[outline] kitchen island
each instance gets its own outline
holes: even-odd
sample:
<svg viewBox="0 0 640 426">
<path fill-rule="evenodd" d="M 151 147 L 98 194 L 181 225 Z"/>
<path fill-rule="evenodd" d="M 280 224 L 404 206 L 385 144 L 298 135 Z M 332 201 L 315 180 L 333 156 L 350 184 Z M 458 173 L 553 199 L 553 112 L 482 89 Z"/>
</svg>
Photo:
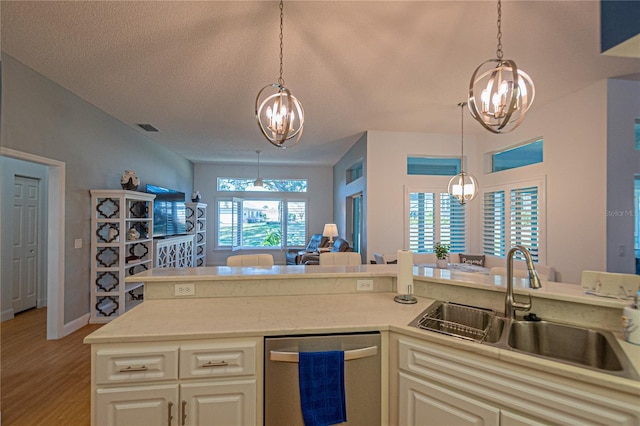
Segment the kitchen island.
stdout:
<svg viewBox="0 0 640 426">
<path fill-rule="evenodd" d="M 197 412 L 189 412 L 191 392 L 196 385 L 208 390 L 225 389 L 234 395 L 245 395 L 238 403 L 244 409 L 241 423 L 262 424 L 262 405 L 263 337 L 268 336 L 311 334 L 332 334 L 377 331 L 382 333 L 382 418 L 392 424 L 419 422 L 421 395 L 443 395 L 443 401 L 455 397 L 468 402 L 471 413 L 484 406 L 489 423 L 509 424 L 507 419 L 529 418 L 539 422 L 551 422 L 550 418 L 587 422 L 597 419 L 618 421 L 622 424 L 638 424 L 640 420 L 640 381 L 633 380 L 417 329 L 407 325 L 438 298 L 494 308 L 504 302 L 504 288 L 497 277 L 426 268 L 414 268 L 414 284 L 418 303 L 413 305 L 395 304 L 396 265 L 363 265 L 347 267 L 294 266 L 267 268 L 188 268 L 177 270 L 150 270 L 135 278 L 145 280 L 145 302 L 88 336 L 84 341 L 92 346 L 92 416 L 94 424 L 109 424 L 102 417 L 118 418 L 113 412 L 131 396 L 134 401 L 151 392 L 167 391 L 148 405 L 168 419 L 187 412 L 187 424 L 197 418 Z M 544 282 L 542 292 L 534 293 L 533 310 L 566 322 L 581 323 L 600 322 L 599 327 L 613 329 L 626 302 L 584 295 L 578 285 Z M 196 363 L 220 359 L 215 354 L 230 355 L 227 365 L 208 369 L 205 377 L 190 372 L 186 359 L 194 359 Z M 640 367 L 640 348 L 622 341 L 621 345 L 637 371 Z M 192 295 L 176 296 L 176 285 L 193 284 Z M 518 283 L 516 295 L 535 292 Z M 499 390 L 513 387 L 514 391 L 503 396 Z M 457 367 L 448 372 L 446 364 L 455 361 Z M 428 368 L 442 362 L 435 372 Z M 534 395 L 534 402 L 523 403 Z M 419 360 L 431 359 L 426 365 Z M 363 287 L 372 290 L 356 291 Z M 474 393 L 483 388 L 480 396 Z"/>
</svg>

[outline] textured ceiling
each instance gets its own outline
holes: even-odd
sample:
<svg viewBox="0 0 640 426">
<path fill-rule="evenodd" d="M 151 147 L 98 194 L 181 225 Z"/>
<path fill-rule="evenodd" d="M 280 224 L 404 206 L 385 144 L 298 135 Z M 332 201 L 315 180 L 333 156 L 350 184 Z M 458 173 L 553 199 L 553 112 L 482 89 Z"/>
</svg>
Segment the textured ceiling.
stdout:
<svg viewBox="0 0 640 426">
<path fill-rule="evenodd" d="M 496 55 L 496 3 L 483 1 L 293 1 L 284 4 L 284 77 L 287 86 L 306 108 L 305 131 L 300 144 L 284 151 L 270 146 L 260 134 L 253 114 L 256 92 L 278 79 L 279 3 L 268 1 L 123 2 L 93 1 L 2 1 L 1 50 L 125 123 L 151 123 L 161 131 L 148 137 L 195 162 L 254 162 L 256 149 L 263 149 L 263 163 L 304 164 L 335 164 L 365 130 L 458 133 L 459 126 L 458 102 L 465 100 L 472 71 L 482 62 Z M 604 56 L 599 53 L 599 1 L 504 1 L 503 6 L 503 41 L 505 58 L 512 59 L 535 80 L 537 95 L 532 110 L 604 78 L 640 73 L 640 59 Z M 468 125 L 466 132 L 482 132 L 480 126 Z"/>
</svg>

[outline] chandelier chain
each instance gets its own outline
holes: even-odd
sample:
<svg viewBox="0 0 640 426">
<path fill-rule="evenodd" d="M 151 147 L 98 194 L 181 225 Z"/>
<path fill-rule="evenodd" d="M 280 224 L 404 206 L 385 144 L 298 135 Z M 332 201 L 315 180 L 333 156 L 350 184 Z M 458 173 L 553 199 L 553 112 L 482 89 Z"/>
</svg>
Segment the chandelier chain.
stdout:
<svg viewBox="0 0 640 426">
<path fill-rule="evenodd" d="M 497 41 L 498 39 L 496 55 L 498 59 L 502 59 L 503 57 L 502 46 L 501 38 L 502 40 L 501 23 L 501 2 L 502 1 L 498 0 L 497 5 Z"/>
<path fill-rule="evenodd" d="M 278 83 L 282 86 L 284 86 L 283 71 L 283 15 L 284 17 L 283 10 L 283 1 L 281 0 L 279 5 L 280 9 L 280 32 L 279 36 L 280 44 L 280 71 L 279 69 L 280 75 L 278 81 Z"/>
<path fill-rule="evenodd" d="M 462 102 L 458 104 L 461 108 L 461 162 L 460 167 L 461 165 L 461 170 L 463 173 L 464 166 L 463 168 L 464 160 L 464 106 L 468 103 L 464 102 Z"/>
</svg>

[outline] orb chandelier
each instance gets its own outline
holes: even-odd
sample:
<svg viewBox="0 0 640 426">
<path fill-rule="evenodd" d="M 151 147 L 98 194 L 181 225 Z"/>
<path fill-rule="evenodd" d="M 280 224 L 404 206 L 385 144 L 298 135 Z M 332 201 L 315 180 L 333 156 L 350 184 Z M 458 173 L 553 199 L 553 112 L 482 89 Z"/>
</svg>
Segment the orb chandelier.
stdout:
<svg viewBox="0 0 640 426">
<path fill-rule="evenodd" d="M 262 88 L 256 97 L 255 110 L 256 118 L 261 132 L 272 145 L 283 149 L 296 145 L 302 136 L 304 123 L 304 112 L 301 104 L 285 86 L 283 75 L 283 0 L 280 0 L 280 73 L 277 83 L 270 84 Z"/>
<path fill-rule="evenodd" d="M 535 96 L 535 89 L 532 79 L 525 72 L 518 68 L 513 60 L 503 59 L 501 23 L 501 0 L 498 0 L 497 11 L 497 45 L 496 58 L 485 61 L 474 72 L 470 81 L 468 102 L 470 114 L 486 129 L 494 133 L 506 133 L 518 127 L 532 104 Z"/>
<path fill-rule="evenodd" d="M 467 102 L 462 102 L 457 105 L 461 107 L 461 146 L 460 169 L 460 173 L 452 177 L 448 185 L 448 192 L 458 200 L 460 204 L 464 205 L 465 203 L 474 199 L 478 192 L 479 186 L 476 178 L 472 175 L 464 172 L 464 108 Z"/>
</svg>

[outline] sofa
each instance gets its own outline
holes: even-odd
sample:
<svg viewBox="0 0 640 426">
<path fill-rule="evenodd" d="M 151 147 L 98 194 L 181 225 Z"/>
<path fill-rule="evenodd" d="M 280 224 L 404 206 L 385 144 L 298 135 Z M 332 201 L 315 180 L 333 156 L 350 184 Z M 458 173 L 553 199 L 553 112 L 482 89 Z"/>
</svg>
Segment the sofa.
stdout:
<svg viewBox="0 0 640 426">
<path fill-rule="evenodd" d="M 504 268 L 506 272 L 506 258 L 490 255 L 485 255 L 484 266 L 487 270 L 487 274 L 493 268 L 494 274 L 503 275 L 499 273 L 503 270 L 498 268 Z M 544 265 L 546 264 L 535 263 L 535 267 L 541 280 L 555 282 L 555 270 L 552 266 Z M 436 257 L 434 253 L 415 253 L 413 257 L 414 265 L 435 264 L 436 262 Z M 518 273 L 518 271 L 526 271 L 526 262 L 519 260 L 514 260 L 514 276 L 522 276 L 522 273 Z M 461 263 L 459 253 L 450 253 L 448 263 Z"/>
<path fill-rule="evenodd" d="M 353 248 L 348 244 L 350 243 L 342 238 L 337 238 L 334 242 L 329 251 L 333 253 L 342 252 L 354 252 Z M 301 264 L 308 265 L 318 265 L 320 253 L 316 252 L 317 253 L 308 253 L 304 254 L 300 260 Z"/>
<path fill-rule="evenodd" d="M 301 260 L 302 256 L 308 253 L 318 253 L 319 248 L 323 248 L 327 245 L 329 240 L 321 234 L 313 234 L 309 240 L 308 244 L 304 250 L 294 249 L 290 249 L 285 253 L 286 261 L 286 265 L 294 265 L 301 264 Z"/>
</svg>

